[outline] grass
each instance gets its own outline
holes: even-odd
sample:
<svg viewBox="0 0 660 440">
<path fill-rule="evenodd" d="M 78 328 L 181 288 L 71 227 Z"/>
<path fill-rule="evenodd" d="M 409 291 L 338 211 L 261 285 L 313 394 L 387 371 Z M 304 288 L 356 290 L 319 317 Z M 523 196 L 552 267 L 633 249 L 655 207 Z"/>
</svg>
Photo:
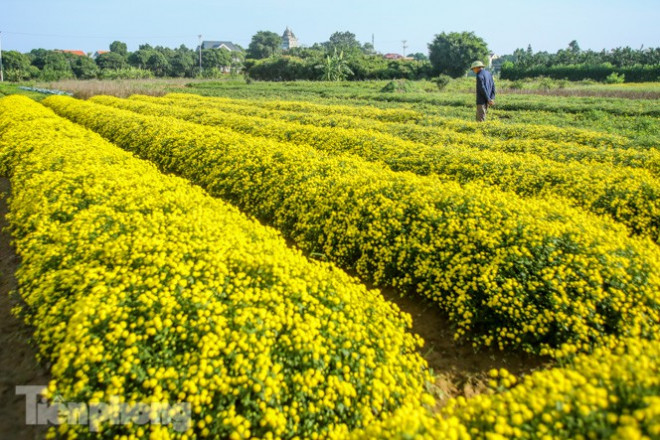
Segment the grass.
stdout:
<svg viewBox="0 0 660 440">
<path fill-rule="evenodd" d="M 135 94 L 158 96 L 171 92 L 185 92 L 211 96 L 250 99 L 308 100 L 328 104 L 368 105 L 383 108 L 410 108 L 430 115 L 470 120 L 474 119 L 474 78 L 469 77 L 452 80 L 441 92 L 433 81 L 417 81 L 313 82 L 307 81 L 285 82 L 247 82 L 241 77 L 228 77 L 220 80 L 188 79 L 90 80 L 69 80 L 29 84 L 37 87 L 64 90 L 84 99 L 101 94 L 125 97 Z M 660 108 L 656 101 L 660 96 L 660 83 L 645 83 L 603 84 L 590 81 L 573 82 L 541 78 L 521 81 L 496 80 L 498 94 L 497 105 L 488 117 L 505 123 L 546 124 L 561 127 L 575 127 L 622 135 L 631 138 L 640 147 L 656 147 L 660 142 Z M 0 95 L 16 93 L 25 94 L 39 100 L 44 95 L 19 90 L 15 84 L 0 84 Z"/>
<path fill-rule="evenodd" d="M 227 91 L 232 90 L 245 89 L 246 83 L 242 78 L 229 78 L 213 81 L 201 79 L 173 78 L 163 78 L 128 80 L 64 80 L 52 82 L 34 82 L 29 84 L 41 88 L 49 88 L 68 91 L 81 98 L 87 98 L 101 93 L 120 97 L 125 97 L 136 93 L 159 96 L 171 91 L 184 89 L 188 86 L 201 90 L 217 89 Z M 548 78 L 512 81 L 497 79 L 497 86 L 499 91 L 506 94 L 535 95 L 565 97 L 598 97 L 640 100 L 651 100 L 660 98 L 660 83 L 641 83 L 605 84 L 588 81 L 571 82 L 566 80 L 555 80 Z M 269 94 L 285 92 L 307 93 L 329 97 L 334 92 L 352 93 L 379 92 L 388 85 L 390 81 L 342 82 L 322 82 L 298 81 L 273 83 L 261 82 L 251 82 L 254 88 Z M 397 93 L 434 95 L 443 94 L 468 94 L 474 92 L 474 79 L 469 77 L 452 80 L 440 93 L 434 81 L 398 81 L 413 84 L 403 90 L 396 86 Z M 0 93 L 6 94 L 17 93 L 15 84 L 5 83 L 0 85 Z"/>
<path fill-rule="evenodd" d="M 19 88 L 22 84 L 11 83 L 7 82 L 2 82 L 4 83 L 0 83 L 0 98 L 4 96 L 16 94 L 25 95 L 35 100 L 39 101 L 47 96 L 43 94 L 31 91 L 23 90 Z"/>
<path fill-rule="evenodd" d="M 114 80 L 63 80 L 55 82 L 44 82 L 36 83 L 35 86 L 42 88 L 63 90 L 71 92 L 78 98 L 85 99 L 97 95 L 110 95 L 120 97 L 127 97 L 134 94 L 141 94 L 155 96 L 161 96 L 169 92 L 176 91 L 186 88 L 187 84 L 194 84 L 200 81 L 183 78 L 163 78 L 161 79 Z"/>
<path fill-rule="evenodd" d="M 546 96 L 571 97 L 604 97 L 630 99 L 660 99 L 660 83 L 639 83 L 605 84 L 587 80 L 574 82 L 566 80 L 555 80 L 548 78 L 531 79 L 516 81 L 496 79 L 498 89 L 504 93 L 511 94 L 534 94 Z M 474 78 L 462 78 L 454 80 L 446 87 L 445 91 L 450 92 L 468 93 L 474 91 Z"/>
</svg>

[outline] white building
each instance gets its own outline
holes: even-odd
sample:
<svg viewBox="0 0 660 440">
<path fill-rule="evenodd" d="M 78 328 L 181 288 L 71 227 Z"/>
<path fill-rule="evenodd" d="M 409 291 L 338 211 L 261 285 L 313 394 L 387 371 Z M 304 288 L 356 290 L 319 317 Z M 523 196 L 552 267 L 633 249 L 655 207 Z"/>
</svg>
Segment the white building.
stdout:
<svg viewBox="0 0 660 440">
<path fill-rule="evenodd" d="M 282 36 L 282 50 L 284 50 L 285 51 L 295 47 L 298 47 L 298 40 L 288 26 L 287 26 Z"/>
</svg>

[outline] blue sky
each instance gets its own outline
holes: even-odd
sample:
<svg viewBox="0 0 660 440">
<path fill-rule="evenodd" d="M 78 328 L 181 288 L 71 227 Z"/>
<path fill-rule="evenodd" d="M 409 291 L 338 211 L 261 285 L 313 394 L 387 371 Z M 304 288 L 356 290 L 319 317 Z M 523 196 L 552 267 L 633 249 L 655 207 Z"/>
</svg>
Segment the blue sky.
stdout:
<svg viewBox="0 0 660 440">
<path fill-rule="evenodd" d="M 206 40 L 228 40 L 247 47 L 252 36 L 259 30 L 268 30 L 281 34 L 288 25 L 304 45 L 326 41 L 334 31 L 351 31 L 362 42 L 369 42 L 374 37 L 376 51 L 402 53 L 403 40 L 407 40 L 407 53 L 427 52 L 427 45 L 440 32 L 473 31 L 487 42 L 491 51 L 500 54 L 512 53 L 514 49 L 531 44 L 534 51 L 545 50 L 551 52 L 567 47 L 570 41 L 577 40 L 581 48 L 599 50 L 623 46 L 638 47 L 660 47 L 660 0 L 557 0 L 551 1 L 529 0 L 472 1 L 410 0 L 330 0 L 319 2 L 308 0 L 214 0 L 0 0 L 0 26 L 3 50 L 17 50 L 23 52 L 40 47 L 48 49 L 78 49 L 90 52 L 107 48 L 114 39 L 126 42 L 130 51 L 145 43 L 175 47 L 184 44 L 192 48 L 196 47 L 199 33 Z"/>
</svg>

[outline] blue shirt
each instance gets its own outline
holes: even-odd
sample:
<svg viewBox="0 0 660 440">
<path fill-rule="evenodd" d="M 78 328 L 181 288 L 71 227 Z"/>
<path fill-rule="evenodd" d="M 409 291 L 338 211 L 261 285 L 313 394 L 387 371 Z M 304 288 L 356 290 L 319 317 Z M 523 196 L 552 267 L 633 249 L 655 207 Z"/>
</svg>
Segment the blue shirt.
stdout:
<svg viewBox="0 0 660 440">
<path fill-rule="evenodd" d="M 490 72 L 484 69 L 483 69 L 477 74 L 476 87 L 476 103 L 479 105 L 487 104 L 490 101 L 495 99 L 495 86 L 493 78 Z"/>
</svg>

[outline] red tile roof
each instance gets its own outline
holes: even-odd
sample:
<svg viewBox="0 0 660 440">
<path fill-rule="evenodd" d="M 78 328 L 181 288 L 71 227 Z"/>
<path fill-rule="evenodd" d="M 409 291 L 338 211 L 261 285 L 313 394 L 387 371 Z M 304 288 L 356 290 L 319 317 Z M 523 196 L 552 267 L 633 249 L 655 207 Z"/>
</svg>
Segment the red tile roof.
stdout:
<svg viewBox="0 0 660 440">
<path fill-rule="evenodd" d="M 86 54 L 84 51 L 80 50 L 59 50 L 59 52 L 66 53 L 68 53 L 81 56 L 86 56 Z"/>
</svg>

